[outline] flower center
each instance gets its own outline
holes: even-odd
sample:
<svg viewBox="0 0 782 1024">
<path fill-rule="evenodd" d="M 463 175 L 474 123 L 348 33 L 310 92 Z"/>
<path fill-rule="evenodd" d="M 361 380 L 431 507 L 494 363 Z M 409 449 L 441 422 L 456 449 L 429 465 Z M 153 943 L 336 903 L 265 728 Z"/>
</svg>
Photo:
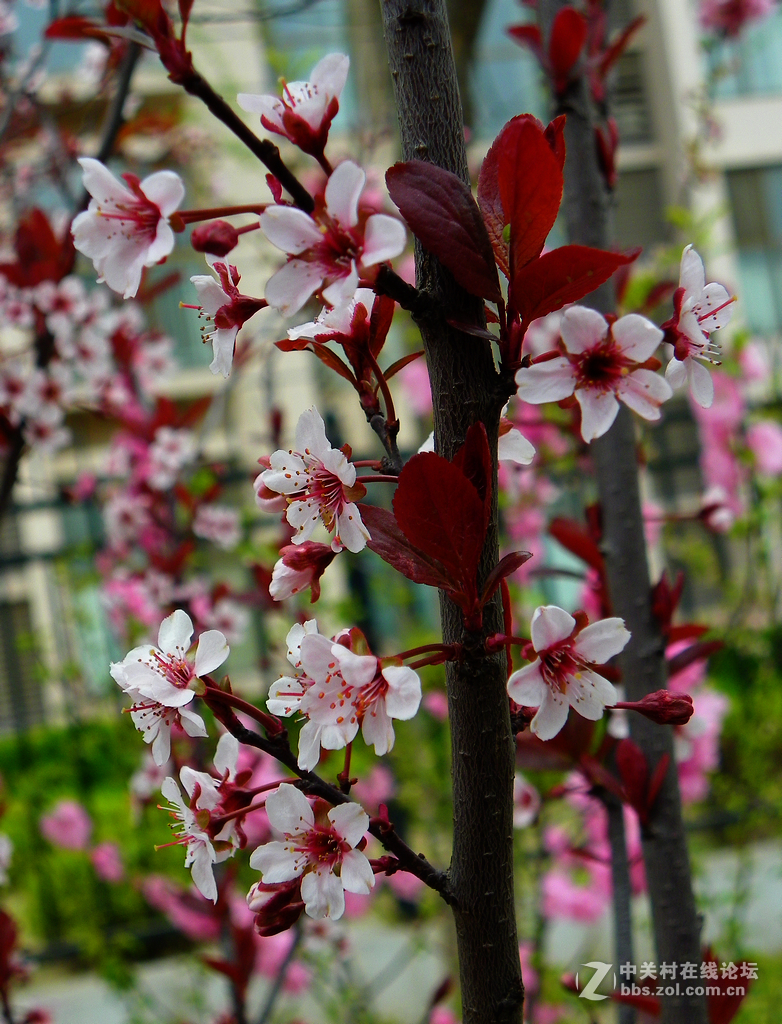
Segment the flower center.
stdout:
<svg viewBox="0 0 782 1024">
<path fill-rule="evenodd" d="M 306 494 L 317 502 L 324 522 L 327 528 L 331 529 L 334 520 L 342 511 L 345 505 L 343 483 L 337 476 L 326 469 L 320 461 L 316 461 L 305 453 L 305 458 L 313 459 L 306 469 L 307 477 Z"/>
<path fill-rule="evenodd" d="M 573 675 L 577 677 L 586 666 L 586 662 L 574 653 L 570 639 L 566 640 L 540 653 L 541 666 L 540 670 L 544 680 L 551 689 L 565 693 L 567 689 L 569 680 Z"/>
<path fill-rule="evenodd" d="M 164 654 L 152 648 L 149 652 L 158 665 L 158 669 L 168 682 L 180 689 L 185 689 L 195 677 L 194 667 L 182 656 Z"/>
<path fill-rule="evenodd" d="M 363 719 L 364 715 L 369 711 L 371 712 L 372 706 L 378 702 L 383 700 L 388 690 L 388 684 L 382 674 L 378 673 L 374 679 L 359 690 L 356 706 L 359 719 Z"/>
<path fill-rule="evenodd" d="M 302 845 L 296 847 L 297 851 L 304 853 L 310 863 L 333 870 L 336 865 L 340 864 L 343 856 L 350 848 L 349 844 L 337 834 L 333 828 L 316 825 L 302 838 Z"/>
<path fill-rule="evenodd" d="M 576 358 L 578 381 L 577 387 L 586 387 L 603 391 L 612 390 L 619 380 L 628 373 L 628 366 L 627 361 L 615 344 L 610 335 L 609 338 L 592 348 L 580 354 Z"/>
</svg>

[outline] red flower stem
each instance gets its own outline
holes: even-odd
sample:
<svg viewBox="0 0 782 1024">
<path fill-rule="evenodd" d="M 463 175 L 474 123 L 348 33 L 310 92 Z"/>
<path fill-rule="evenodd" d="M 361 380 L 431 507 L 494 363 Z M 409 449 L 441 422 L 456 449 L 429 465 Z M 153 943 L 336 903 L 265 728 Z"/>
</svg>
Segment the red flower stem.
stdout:
<svg viewBox="0 0 782 1024">
<path fill-rule="evenodd" d="M 416 647 L 400 653 L 396 656 L 403 660 L 412 657 L 422 654 L 434 652 L 447 654 L 452 658 L 456 656 L 455 645 L 450 645 L 439 643 L 433 643 Z"/>
<path fill-rule="evenodd" d="M 333 172 L 333 168 L 330 162 L 323 151 L 323 153 L 316 157 L 317 161 L 326 174 L 329 178 Z"/>
<path fill-rule="evenodd" d="M 456 660 L 441 653 L 442 654 L 434 654 L 428 657 L 423 658 L 411 663 L 408 667 L 415 670 L 430 665 L 434 665 L 443 664 L 445 661 Z"/>
<path fill-rule="evenodd" d="M 498 633 L 486 639 L 486 644 L 487 650 L 493 651 L 503 647 L 513 645 L 524 646 L 530 643 L 529 639 Z"/>
<path fill-rule="evenodd" d="M 246 233 L 260 229 L 260 222 L 255 222 L 237 229 L 236 230 L 237 235 L 241 235 Z"/>
<path fill-rule="evenodd" d="M 389 482 L 398 483 L 398 477 L 394 475 L 376 474 L 372 475 L 359 476 L 355 479 L 357 483 L 379 482 Z"/>
<path fill-rule="evenodd" d="M 248 702 L 237 696 L 221 689 L 213 683 L 207 685 L 206 693 L 201 696 L 208 705 L 211 700 L 226 704 L 235 709 L 248 715 L 260 724 L 272 735 L 278 734 L 283 730 L 280 721 L 275 717 L 267 714 Z"/>
<path fill-rule="evenodd" d="M 376 359 L 367 347 L 366 355 L 378 381 L 379 386 L 383 396 L 386 409 L 386 423 L 389 431 L 398 424 L 397 420 L 392 396 L 386 379 Z"/>
<path fill-rule="evenodd" d="M 239 214 L 247 213 L 262 214 L 269 204 L 262 203 L 260 204 L 253 204 L 178 211 L 178 215 L 185 224 Z"/>
<path fill-rule="evenodd" d="M 217 826 L 221 826 L 229 821 L 253 812 L 264 807 L 266 802 L 265 799 L 257 804 L 252 804 L 246 807 L 215 817 L 210 820 L 210 826 L 218 832 Z M 280 783 L 276 783 L 272 785 L 275 787 Z M 287 782 L 293 780 L 283 780 Z M 263 787 L 268 789 L 269 787 Z"/>
<path fill-rule="evenodd" d="M 374 460 L 369 459 L 365 460 L 357 460 L 352 462 L 355 468 L 370 468 L 379 470 L 381 468 L 382 464 L 380 460 Z"/>
<path fill-rule="evenodd" d="M 350 775 L 350 770 L 352 750 L 352 741 L 347 743 L 345 750 L 345 756 L 343 770 L 337 776 L 341 791 L 349 795 L 351 786 Z"/>
</svg>

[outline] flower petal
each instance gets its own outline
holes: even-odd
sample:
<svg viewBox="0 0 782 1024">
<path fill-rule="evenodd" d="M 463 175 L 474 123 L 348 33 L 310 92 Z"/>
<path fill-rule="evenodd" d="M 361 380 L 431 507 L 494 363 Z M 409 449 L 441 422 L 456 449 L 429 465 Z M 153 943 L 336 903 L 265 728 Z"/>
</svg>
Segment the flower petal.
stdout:
<svg viewBox="0 0 782 1024">
<path fill-rule="evenodd" d="M 183 655 L 190 648 L 193 631 L 193 624 L 189 615 L 181 609 L 176 609 L 173 613 L 165 618 L 160 626 L 158 636 L 158 646 L 163 653 L 171 655 L 178 653 Z"/>
<path fill-rule="evenodd" d="M 531 622 L 531 638 L 535 652 L 541 652 L 569 637 L 572 633 L 576 625 L 576 620 L 563 609 L 557 606 L 539 606 L 533 614 Z"/>
<path fill-rule="evenodd" d="M 680 287 L 684 288 L 687 296 L 694 296 L 697 301 L 700 297 L 705 285 L 705 272 L 701 258 L 691 245 L 687 245 L 683 251 L 680 266 Z"/>
<path fill-rule="evenodd" d="M 511 461 L 520 465 L 529 465 L 532 461 L 536 452 L 535 448 L 521 433 L 517 428 L 512 428 L 505 433 L 500 435 L 498 443 L 498 461 Z"/>
<path fill-rule="evenodd" d="M 314 826 L 314 815 L 311 807 L 305 796 L 294 786 L 290 784 L 282 784 L 278 789 L 269 794 L 266 801 L 266 811 L 271 826 L 278 831 L 290 836 L 306 832 Z"/>
<path fill-rule="evenodd" d="M 542 677 L 540 669 L 541 663 L 537 658 L 534 662 L 512 673 L 507 682 L 507 689 L 510 697 L 519 705 L 533 707 L 540 706 L 543 702 L 545 693 L 548 688 Z"/>
<path fill-rule="evenodd" d="M 265 297 L 269 305 L 277 309 L 285 316 L 291 316 L 297 312 L 323 283 L 323 270 L 318 264 L 294 259 L 283 266 L 266 282 Z"/>
<path fill-rule="evenodd" d="M 351 850 L 343 856 L 341 871 L 341 881 L 344 889 L 350 892 L 358 894 L 368 894 L 371 890 L 375 883 L 374 873 L 368 859 L 361 851 Z"/>
<path fill-rule="evenodd" d="M 558 690 L 554 691 L 547 686 L 544 699 L 530 725 L 531 732 L 543 741 L 551 739 L 560 732 L 567 720 L 569 709 L 569 704 L 565 695 Z"/>
<path fill-rule="evenodd" d="M 653 355 L 663 338 L 662 330 L 646 318 L 637 314 L 628 314 L 615 322 L 612 329 L 613 337 L 623 352 L 625 356 L 638 362 L 643 362 Z"/>
<path fill-rule="evenodd" d="M 632 410 L 647 420 L 656 420 L 660 418 L 660 408 L 661 404 L 671 398 L 673 393 L 670 384 L 662 377 L 650 370 L 640 370 L 633 371 L 618 384 L 618 397 Z"/>
<path fill-rule="evenodd" d="M 260 217 L 261 229 L 269 241 L 284 252 L 296 255 L 321 243 L 322 235 L 315 221 L 307 214 L 297 208 L 275 204 L 268 207 Z"/>
<path fill-rule="evenodd" d="M 341 880 L 328 870 L 307 872 L 302 880 L 301 891 L 307 915 L 312 918 L 317 919 L 328 917 L 333 920 L 341 918 L 344 912 L 345 903 L 343 886 Z"/>
<path fill-rule="evenodd" d="M 691 394 L 694 401 L 703 408 L 710 408 L 714 399 L 714 384 L 710 373 L 706 367 L 691 357 L 685 360 Z"/>
<path fill-rule="evenodd" d="M 564 357 L 556 357 L 518 370 L 516 375 L 517 391 L 519 398 L 531 404 L 539 404 L 561 400 L 572 395 L 575 388 L 576 380 L 570 361 Z"/>
<path fill-rule="evenodd" d="M 614 686 L 600 674 L 591 670 L 583 670 L 574 677 L 570 677 L 567 692 L 567 697 L 571 706 L 583 717 L 592 721 L 599 720 L 603 715 L 606 704 L 615 704 L 618 698 Z"/>
<path fill-rule="evenodd" d="M 386 709 L 390 717 L 399 720 L 408 720 L 414 717 L 418 710 L 422 697 L 420 680 L 415 671 L 407 666 L 397 665 L 390 665 L 382 669 L 382 675 L 389 685 L 385 700 Z"/>
<path fill-rule="evenodd" d="M 345 681 L 356 688 L 360 688 L 372 682 L 378 671 L 378 659 L 372 655 L 359 655 L 338 644 L 334 644 L 331 648 L 332 657 L 339 664 L 341 673 Z"/>
<path fill-rule="evenodd" d="M 358 222 L 358 201 L 366 180 L 366 175 L 362 168 L 348 159 L 337 166 L 329 178 L 325 190 L 325 198 L 327 213 L 344 227 L 354 227 Z"/>
<path fill-rule="evenodd" d="M 230 653 L 230 649 L 223 633 L 217 630 L 208 630 L 200 635 L 195 658 L 195 674 L 200 678 L 213 671 L 225 661 Z"/>
<path fill-rule="evenodd" d="M 406 243 L 406 231 L 404 225 L 396 218 L 383 214 L 373 214 L 368 219 L 365 226 L 363 249 L 360 261 L 362 266 L 367 267 L 396 257 L 403 251 Z"/>
<path fill-rule="evenodd" d="M 171 170 L 161 170 L 150 175 L 141 181 L 140 188 L 144 195 L 157 207 L 164 218 L 168 218 L 178 207 L 184 198 L 185 192 L 185 186 L 180 176 Z"/>
<path fill-rule="evenodd" d="M 250 857 L 250 865 L 253 869 L 261 871 L 265 883 L 271 884 L 293 880 L 301 874 L 304 865 L 286 843 L 274 841 L 257 848 Z"/>
<path fill-rule="evenodd" d="M 574 651 L 582 657 L 585 661 L 596 664 L 603 664 L 623 650 L 632 636 L 626 628 L 623 619 L 616 617 L 612 617 L 597 621 L 585 627 L 576 637 L 573 646 Z"/>
<path fill-rule="evenodd" d="M 612 391 L 599 392 L 589 389 L 581 389 L 576 391 L 576 398 L 581 408 L 582 417 L 581 428 L 582 439 L 588 443 L 606 433 L 613 424 L 619 409 L 618 401 Z"/>
<path fill-rule="evenodd" d="M 218 742 L 214 758 L 214 765 L 219 775 L 222 776 L 227 772 L 231 778 L 236 772 L 239 753 L 239 741 L 230 733 L 224 733 L 220 738 Z"/>
<path fill-rule="evenodd" d="M 666 367 L 665 378 L 671 387 L 675 390 L 685 386 L 688 379 L 687 368 L 684 361 L 672 358 Z"/>
<path fill-rule="evenodd" d="M 595 346 L 606 336 L 608 329 L 607 321 L 600 313 L 590 308 L 582 306 L 572 306 L 565 311 L 562 317 L 560 328 L 561 337 L 568 351 L 575 354 L 583 352 Z"/>
<path fill-rule="evenodd" d="M 369 826 L 369 816 L 359 804 L 351 802 L 339 805 L 328 812 L 328 817 L 338 834 L 353 847 L 357 846 L 365 834 Z"/>
</svg>

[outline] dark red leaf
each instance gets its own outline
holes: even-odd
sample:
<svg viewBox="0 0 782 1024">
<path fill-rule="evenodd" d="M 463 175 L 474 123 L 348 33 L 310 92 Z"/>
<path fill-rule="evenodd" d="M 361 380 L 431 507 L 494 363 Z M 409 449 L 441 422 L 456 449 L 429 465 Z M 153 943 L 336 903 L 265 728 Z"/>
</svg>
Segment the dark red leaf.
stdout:
<svg viewBox="0 0 782 1024">
<path fill-rule="evenodd" d="M 372 307 L 368 312 L 370 315 L 369 346 L 372 353 L 376 358 L 382 349 L 392 322 L 396 305 L 395 300 L 386 295 L 376 295 Z"/>
<path fill-rule="evenodd" d="M 441 564 L 410 543 L 400 529 L 393 515 L 388 511 L 379 507 L 360 504 L 358 507 L 363 521 L 370 533 L 367 546 L 411 581 L 446 590 L 452 589 L 453 582 Z"/>
<path fill-rule="evenodd" d="M 515 551 L 504 556 L 493 569 L 486 579 L 480 601 L 482 607 L 490 600 L 501 581 L 514 572 L 523 564 L 532 557 L 532 553 L 524 551 Z"/>
<path fill-rule="evenodd" d="M 692 623 L 688 623 L 673 627 L 667 632 L 667 639 L 670 644 L 681 640 L 688 639 L 699 638 L 709 631 L 710 627 L 706 625 Z"/>
<path fill-rule="evenodd" d="M 551 121 L 545 130 L 545 135 L 559 163 L 561 171 L 564 167 L 566 153 L 566 149 L 564 137 L 564 129 L 566 121 L 566 115 L 562 114 Z"/>
<path fill-rule="evenodd" d="M 634 18 L 624 29 L 614 42 L 606 49 L 599 63 L 599 76 L 604 79 L 608 72 L 624 51 L 634 34 L 642 27 L 646 20 L 645 15 L 639 15 Z"/>
<path fill-rule="evenodd" d="M 453 464 L 459 468 L 476 489 L 484 505 L 484 519 L 482 533 L 485 534 L 491 512 L 492 490 L 492 460 L 485 425 L 481 422 L 475 422 L 468 430 L 463 444 L 454 456 Z"/>
<path fill-rule="evenodd" d="M 590 293 L 611 277 L 619 266 L 632 262 L 640 253 L 640 249 L 626 255 L 578 245 L 566 245 L 546 254 L 514 272 L 512 283 L 513 302 L 525 324 L 556 310 L 569 303 L 577 301 Z"/>
<path fill-rule="evenodd" d="M 424 355 L 424 351 L 420 350 L 400 358 L 390 365 L 383 373 L 387 381 L 407 365 Z"/>
<path fill-rule="evenodd" d="M 587 26 L 584 17 L 572 7 L 566 6 L 559 10 L 553 23 L 549 45 L 549 57 L 552 71 L 559 87 L 564 84 L 581 53 L 587 34 Z"/>
<path fill-rule="evenodd" d="M 451 272 L 458 283 L 472 294 L 497 302 L 502 298 L 491 242 L 478 207 L 468 186 L 455 175 L 428 162 L 414 160 L 396 164 L 387 171 L 386 180 L 390 196 L 421 243 Z"/>
<path fill-rule="evenodd" d="M 617 745 L 615 753 L 615 760 L 624 788 L 627 800 L 638 813 L 644 821 L 647 804 L 648 782 L 648 767 L 646 759 L 640 747 L 631 739 L 623 739 Z"/>
<path fill-rule="evenodd" d="M 704 660 L 724 646 L 724 642 L 720 640 L 711 640 L 709 641 L 698 641 L 675 655 L 667 661 L 669 679 L 673 677 L 698 660 Z"/>
<path fill-rule="evenodd" d="M 342 359 L 326 346 L 317 344 L 313 344 L 311 349 L 317 357 L 327 366 L 348 381 L 355 387 L 357 382 L 355 377 Z"/>
<path fill-rule="evenodd" d="M 649 783 L 647 797 L 647 814 L 653 806 L 667 773 L 670 761 L 670 755 L 666 753 L 662 755 L 653 772 Z"/>
<path fill-rule="evenodd" d="M 535 25 L 527 25 L 510 26 L 507 30 L 507 34 L 516 42 L 520 45 L 530 48 L 543 66 L 545 63 L 542 44 L 542 39 L 540 29 Z"/>
<path fill-rule="evenodd" d="M 565 517 L 555 517 L 549 524 L 548 531 L 560 544 L 591 567 L 601 572 L 604 568 L 604 560 L 601 552 L 585 528 L 576 521 Z"/>
<path fill-rule="evenodd" d="M 486 154 L 479 173 L 477 192 L 477 200 L 492 247 L 496 264 L 507 278 L 510 278 L 509 247 L 503 232 L 507 221 L 499 190 L 498 173 L 502 131 Z"/>
<path fill-rule="evenodd" d="M 484 540 L 485 505 L 478 492 L 459 467 L 434 452 L 425 452 L 413 456 L 402 470 L 393 501 L 394 513 L 400 528 L 411 543 L 442 564 L 455 583 L 473 583 Z"/>
<path fill-rule="evenodd" d="M 72 40 L 97 39 L 109 46 L 111 42 L 110 38 L 95 21 L 89 18 L 77 15 L 71 15 L 55 19 L 49 24 L 44 33 L 44 37 L 61 40 Z"/>
<path fill-rule="evenodd" d="M 625 798 L 625 793 L 618 779 L 608 771 L 593 755 L 585 754 L 580 758 L 579 765 L 592 782 L 611 792 L 621 800 Z"/>
<path fill-rule="evenodd" d="M 563 177 L 559 162 L 545 135 L 545 127 L 527 114 L 510 121 L 500 135 L 501 145 L 499 152 L 498 180 L 502 205 L 511 226 L 510 239 L 510 262 L 512 279 L 525 265 L 538 256 L 556 219 L 563 194 Z"/>
</svg>

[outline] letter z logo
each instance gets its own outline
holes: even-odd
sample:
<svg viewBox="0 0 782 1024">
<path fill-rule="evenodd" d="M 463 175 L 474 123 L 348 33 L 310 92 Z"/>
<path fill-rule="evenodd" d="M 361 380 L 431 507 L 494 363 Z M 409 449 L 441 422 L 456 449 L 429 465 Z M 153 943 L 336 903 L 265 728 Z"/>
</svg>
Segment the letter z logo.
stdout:
<svg viewBox="0 0 782 1024">
<path fill-rule="evenodd" d="M 601 994 L 596 991 L 598 987 L 608 974 L 612 967 L 612 964 L 598 961 L 590 961 L 580 966 L 590 968 L 595 972 L 582 991 L 579 992 L 579 997 L 594 1001 L 600 1001 L 609 997 Z M 576 988 L 579 989 L 579 983 L 578 974 L 576 974 Z M 616 979 L 614 975 L 614 986 L 616 986 Z"/>
</svg>

